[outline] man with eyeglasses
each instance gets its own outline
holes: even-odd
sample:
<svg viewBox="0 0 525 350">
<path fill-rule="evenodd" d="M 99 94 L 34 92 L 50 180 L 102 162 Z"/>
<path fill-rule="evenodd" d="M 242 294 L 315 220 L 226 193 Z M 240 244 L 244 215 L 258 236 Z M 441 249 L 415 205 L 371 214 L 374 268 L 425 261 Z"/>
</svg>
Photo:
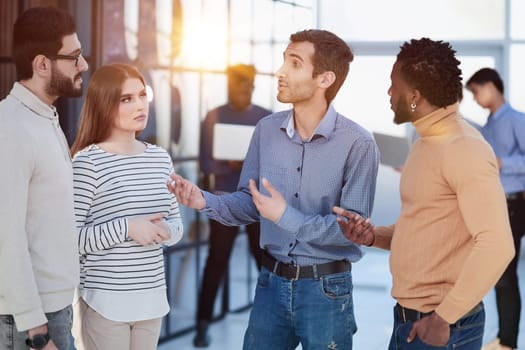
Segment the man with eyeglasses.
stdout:
<svg viewBox="0 0 525 350">
<path fill-rule="evenodd" d="M 24 12 L 15 22 L 13 33 L 13 57 L 17 72 L 17 81 L 7 97 L 0 102 L 0 161 L 4 170 L 0 174 L 0 221 L 2 225 L 0 236 L 0 349 L 68 349 L 70 336 L 72 313 L 71 304 L 79 279 L 78 253 L 75 232 L 71 162 L 68 145 L 59 124 L 56 108 L 52 105 L 58 97 L 77 97 L 82 95 L 82 74 L 89 66 L 83 57 L 73 18 L 66 11 L 51 7 L 35 7 Z"/>
</svg>

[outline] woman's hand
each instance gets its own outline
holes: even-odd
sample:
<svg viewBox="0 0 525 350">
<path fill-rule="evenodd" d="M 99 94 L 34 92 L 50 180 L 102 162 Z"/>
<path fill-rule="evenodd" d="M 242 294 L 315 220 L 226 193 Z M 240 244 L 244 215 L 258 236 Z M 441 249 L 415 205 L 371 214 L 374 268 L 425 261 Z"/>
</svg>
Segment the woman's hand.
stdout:
<svg viewBox="0 0 525 350">
<path fill-rule="evenodd" d="M 153 214 L 150 215 L 135 217 L 128 219 L 128 236 L 138 243 L 144 246 L 161 243 L 170 239 L 170 233 L 168 227 L 158 223 L 163 219 L 163 214 Z"/>
</svg>

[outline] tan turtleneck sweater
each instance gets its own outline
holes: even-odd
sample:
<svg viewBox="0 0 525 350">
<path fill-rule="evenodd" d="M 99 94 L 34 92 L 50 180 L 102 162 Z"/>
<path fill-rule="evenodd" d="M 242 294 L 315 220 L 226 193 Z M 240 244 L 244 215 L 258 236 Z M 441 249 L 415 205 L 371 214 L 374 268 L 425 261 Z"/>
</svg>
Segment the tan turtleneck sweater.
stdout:
<svg viewBox="0 0 525 350">
<path fill-rule="evenodd" d="M 434 310 L 449 323 L 454 323 L 475 306 L 495 284 L 514 255 L 513 243 L 504 194 L 499 178 L 499 172 L 495 156 L 491 148 L 478 131 L 469 125 L 458 115 L 458 103 L 436 111 L 418 120 L 414 124 L 420 137 L 413 145 L 401 176 L 400 187 L 402 207 L 400 216 L 395 225 L 390 227 L 392 233 L 390 267 L 393 278 L 392 295 L 402 306 L 424 312 Z"/>
</svg>

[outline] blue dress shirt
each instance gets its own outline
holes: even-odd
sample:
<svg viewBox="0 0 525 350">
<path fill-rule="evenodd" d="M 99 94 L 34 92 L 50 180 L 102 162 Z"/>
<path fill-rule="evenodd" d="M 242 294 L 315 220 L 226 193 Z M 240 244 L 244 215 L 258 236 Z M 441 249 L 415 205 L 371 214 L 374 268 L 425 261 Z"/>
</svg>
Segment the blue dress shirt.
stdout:
<svg viewBox="0 0 525 350">
<path fill-rule="evenodd" d="M 203 191 L 207 206 L 202 211 L 210 217 L 226 225 L 242 225 L 261 220 L 261 246 L 277 259 L 286 263 L 294 262 L 298 265 L 309 265 L 338 260 L 358 261 L 363 255 L 360 247 L 346 239 L 340 229 L 332 210 L 333 206 L 337 205 L 367 217 L 371 215 L 373 204 L 379 160 L 379 152 L 371 134 L 354 122 L 338 114 L 331 105 L 311 138 L 304 141 L 294 129 L 293 110 L 274 113 L 262 119 L 256 126 L 243 167 L 237 191 L 230 194 L 216 195 Z M 251 197 L 248 185 L 249 179 L 254 179 L 262 193 L 269 195 L 260 184 L 263 177 L 269 180 L 288 203 L 281 218 L 275 223 L 260 217 Z"/>
<path fill-rule="evenodd" d="M 486 125 L 482 127 L 481 131 L 484 137 L 492 147 L 496 156 L 502 160 L 502 166 L 500 170 L 500 177 L 505 193 L 521 192 L 525 190 L 525 114 L 518 111 L 512 108 L 509 103 L 505 103 L 493 114 L 488 117 Z"/>
</svg>

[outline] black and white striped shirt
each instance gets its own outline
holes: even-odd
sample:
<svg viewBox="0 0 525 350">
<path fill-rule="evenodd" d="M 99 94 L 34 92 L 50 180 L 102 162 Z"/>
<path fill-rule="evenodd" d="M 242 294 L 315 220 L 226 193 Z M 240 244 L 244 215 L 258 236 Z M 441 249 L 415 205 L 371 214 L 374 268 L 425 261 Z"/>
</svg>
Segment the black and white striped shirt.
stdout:
<svg viewBox="0 0 525 350">
<path fill-rule="evenodd" d="M 168 307 L 165 292 L 165 282 L 162 244 L 143 246 L 128 237 L 128 218 L 158 213 L 163 213 L 172 235 L 168 245 L 174 244 L 180 240 L 183 232 L 179 209 L 175 196 L 168 191 L 166 184 L 173 169 L 172 161 L 166 151 L 160 147 L 148 144 L 146 150 L 142 154 L 130 156 L 108 153 L 95 144 L 77 153 L 73 160 L 75 209 L 81 269 L 80 295 L 94 309 L 107 318 L 117 321 L 132 321 L 160 317 L 168 311 Z"/>
</svg>

